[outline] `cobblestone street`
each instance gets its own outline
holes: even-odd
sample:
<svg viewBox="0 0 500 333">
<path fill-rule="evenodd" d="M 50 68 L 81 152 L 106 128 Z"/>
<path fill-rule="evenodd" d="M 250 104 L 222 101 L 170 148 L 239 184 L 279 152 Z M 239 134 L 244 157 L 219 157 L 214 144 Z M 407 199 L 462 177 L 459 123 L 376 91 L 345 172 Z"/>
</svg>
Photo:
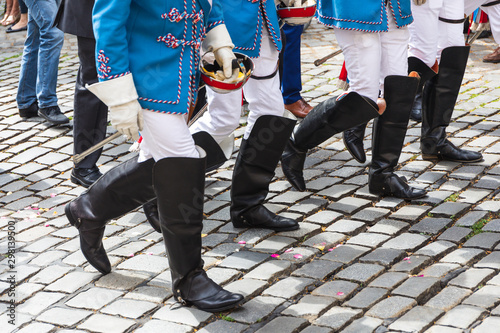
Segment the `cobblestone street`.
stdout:
<svg viewBox="0 0 500 333">
<path fill-rule="evenodd" d="M 64 214 L 64 205 L 86 189 L 69 181 L 72 164 L 72 125 L 52 126 L 41 118 L 21 119 L 15 101 L 24 33 L 6 34 L 2 27 L 0 38 L 0 254 L 0 331 L 31 333 L 58 332 L 106 332 L 291 333 L 364 332 L 500 333 L 500 65 L 482 63 L 482 58 L 498 46 L 490 39 L 479 39 L 473 44 L 458 103 L 448 133 L 454 145 L 483 152 L 484 161 L 470 164 L 423 161 L 420 154 L 420 124 L 411 120 L 397 173 L 407 178 L 411 185 L 429 190 L 428 197 L 414 201 L 378 197 L 370 194 L 367 187 L 370 148 L 366 164 L 357 163 L 345 149 L 341 135 L 336 135 L 309 154 L 306 165 L 307 192 L 294 191 L 278 166 L 266 206 L 281 215 L 297 219 L 300 223 L 300 230 L 278 233 L 263 229 L 235 229 L 229 220 L 229 188 L 235 157 L 207 176 L 203 246 L 203 258 L 209 276 L 228 290 L 245 294 L 245 303 L 238 309 L 216 315 L 188 307 L 180 307 L 172 300 L 169 265 L 161 235 L 152 229 L 140 209 L 107 224 L 104 244 L 113 267 L 112 273 L 103 276 L 87 263 L 80 250 L 78 230 L 70 225 Z M 303 35 L 302 50 L 303 97 L 314 105 L 340 93 L 336 86 L 343 59 L 341 54 L 316 68 L 312 61 L 337 50 L 334 33 L 314 21 Z M 67 34 L 60 61 L 58 93 L 61 108 L 68 117 L 72 116 L 74 84 L 78 66 L 75 38 Z M 98 165 L 103 172 L 134 155 L 128 151 L 130 143 L 119 139 L 106 146 Z M 16 225 L 15 268 L 7 260 L 9 225 Z M 13 285 L 15 290 L 15 326 L 9 324 L 11 295 Z M 371 124 L 366 133 L 365 147 L 371 147 Z M 236 132 L 237 137 L 244 133 L 241 127 Z"/>
</svg>

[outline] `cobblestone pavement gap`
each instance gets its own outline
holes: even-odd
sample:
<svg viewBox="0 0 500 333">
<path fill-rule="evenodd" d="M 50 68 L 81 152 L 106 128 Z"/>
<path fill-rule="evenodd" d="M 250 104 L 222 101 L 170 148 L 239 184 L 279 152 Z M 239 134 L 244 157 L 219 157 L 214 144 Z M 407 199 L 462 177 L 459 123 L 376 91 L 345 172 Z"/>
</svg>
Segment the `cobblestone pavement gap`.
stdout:
<svg viewBox="0 0 500 333">
<path fill-rule="evenodd" d="M 367 164 L 360 164 L 351 158 L 338 134 L 310 153 L 306 163 L 307 192 L 293 191 L 278 166 L 267 204 L 273 211 L 300 221 L 300 231 L 278 233 L 256 229 L 234 229 L 229 221 L 229 188 L 234 157 L 207 177 L 203 253 L 209 276 L 229 290 L 244 293 L 247 299 L 241 308 L 216 315 L 185 307 L 172 306 L 169 267 L 161 235 L 152 230 L 140 209 L 108 223 L 104 243 L 113 266 L 112 274 L 103 276 L 89 266 L 80 251 L 77 229 L 70 226 L 63 213 L 63 206 L 85 189 L 70 182 L 72 143 L 72 126 L 51 126 L 41 119 L 23 120 L 18 116 L 15 99 L 24 33 L 6 34 L 3 27 L 0 34 L 0 251 L 4 257 L 9 250 L 8 236 L 9 226 L 15 226 L 15 267 L 11 269 L 8 257 L 0 259 L 0 332 L 197 332 L 201 333 L 252 332 L 308 333 L 345 332 L 421 332 L 436 333 L 461 332 L 500 333 L 500 223 L 499 214 L 500 154 L 500 65 L 482 63 L 481 58 L 497 47 L 491 39 L 479 39 L 473 46 L 452 124 L 448 128 L 451 141 L 458 146 L 483 152 L 484 161 L 467 165 L 449 162 L 434 163 L 421 160 L 419 148 L 420 124 L 411 121 L 397 174 L 406 176 L 414 186 L 429 189 L 429 197 L 412 202 L 370 195 L 367 190 Z M 313 22 L 303 35 L 302 50 L 303 97 L 315 104 L 340 93 L 336 86 L 343 59 L 341 54 L 316 68 L 313 61 L 337 49 L 333 31 Z M 63 112 L 72 117 L 73 92 L 78 63 L 75 38 L 67 35 L 60 62 L 58 94 Z M 99 166 L 104 171 L 131 157 L 130 143 L 117 140 L 105 147 Z M 9 323 L 13 298 L 16 302 L 15 327 Z M 366 134 L 365 146 L 370 147 L 371 125 Z M 235 134 L 240 138 L 243 132 L 241 127 Z M 14 289 L 15 298 L 8 293 Z"/>
</svg>

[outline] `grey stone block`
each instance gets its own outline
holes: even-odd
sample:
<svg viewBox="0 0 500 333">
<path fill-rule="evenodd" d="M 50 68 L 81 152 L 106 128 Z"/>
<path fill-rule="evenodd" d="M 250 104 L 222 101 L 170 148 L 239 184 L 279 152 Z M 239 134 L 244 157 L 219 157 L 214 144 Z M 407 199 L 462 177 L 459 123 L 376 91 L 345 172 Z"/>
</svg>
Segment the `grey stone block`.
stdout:
<svg viewBox="0 0 500 333">
<path fill-rule="evenodd" d="M 471 229 L 463 227 L 458 227 L 454 226 L 444 231 L 438 238 L 438 240 L 448 241 L 456 243 L 463 243 L 468 235 L 471 233 Z"/>
<path fill-rule="evenodd" d="M 312 325 L 307 327 L 303 330 L 302 329 L 301 333 L 330 333 L 331 331 L 331 329 L 327 327 L 323 327 L 317 326 Z"/>
<path fill-rule="evenodd" d="M 463 246 L 465 247 L 469 247 L 478 248 L 486 250 L 492 250 L 494 249 L 496 245 L 500 244 L 500 234 L 498 233 L 483 232 L 476 235 L 471 238 L 465 242 Z"/>
<path fill-rule="evenodd" d="M 328 225 L 332 223 L 343 216 L 342 214 L 336 212 L 325 210 L 318 212 L 313 215 L 310 216 L 305 219 L 306 222 L 315 223 L 323 225 Z"/>
<path fill-rule="evenodd" d="M 417 306 L 404 315 L 389 326 L 390 331 L 391 330 L 407 332 L 422 332 L 426 329 L 430 327 L 436 319 L 440 317 L 444 313 L 441 310 L 424 306 Z"/>
<path fill-rule="evenodd" d="M 247 329 L 248 325 L 241 324 L 239 323 L 222 320 L 218 320 L 209 324 L 196 332 L 201 333 L 206 333 L 223 332 L 240 333 Z M 151 333 L 158 332 L 170 332 L 170 330 L 152 330 Z"/>
<path fill-rule="evenodd" d="M 286 261 L 278 261 L 274 260 L 272 261 L 266 262 L 258 266 L 245 275 L 246 278 L 257 279 L 268 281 L 273 279 L 287 272 L 292 266 L 290 262 Z"/>
<path fill-rule="evenodd" d="M 408 274 L 404 273 L 396 272 L 388 272 L 383 274 L 377 278 L 368 285 L 368 287 L 373 287 L 389 289 L 389 290 L 393 289 L 399 285 L 408 278 Z"/>
<path fill-rule="evenodd" d="M 112 315 L 117 315 L 128 318 L 136 319 L 142 316 L 146 313 L 151 311 L 158 306 L 157 304 L 149 302 L 129 299 L 119 299 L 100 310 L 100 312 Z"/>
<path fill-rule="evenodd" d="M 495 332 L 499 329 L 500 325 L 500 317 L 489 317 L 485 319 L 484 320 L 480 325 L 475 327 L 474 329 L 474 333 L 490 333 Z"/>
<path fill-rule="evenodd" d="M 365 263 L 372 263 L 379 264 L 385 266 L 391 266 L 397 261 L 401 260 L 405 255 L 406 257 L 406 252 L 401 250 L 384 248 L 378 248 L 363 257 L 359 259 L 360 262 Z"/>
<path fill-rule="evenodd" d="M 286 298 L 292 298 L 303 292 L 305 288 L 306 288 L 314 283 L 314 279 L 295 277 L 288 277 L 281 280 L 274 284 L 270 287 L 263 291 L 263 296 L 272 296 Z"/>
<path fill-rule="evenodd" d="M 436 322 L 436 324 L 445 326 L 449 326 L 459 328 L 464 330 L 468 328 L 477 320 L 481 319 L 486 313 L 484 309 L 476 307 L 463 305 L 460 305 L 450 310 L 442 317 Z"/>
<path fill-rule="evenodd" d="M 406 229 L 409 225 L 408 223 L 395 220 L 388 219 L 384 219 L 378 222 L 367 231 L 371 232 L 387 234 L 393 236 L 399 234 L 402 230 Z"/>
<path fill-rule="evenodd" d="M 281 313 L 284 315 L 288 315 L 296 317 L 316 318 L 318 316 L 323 313 L 325 309 L 329 307 L 333 304 L 339 302 L 335 298 L 316 296 L 306 295 L 301 298 L 299 302 L 290 306 Z"/>
<path fill-rule="evenodd" d="M 342 307 L 333 307 L 320 317 L 313 322 L 318 325 L 331 327 L 336 331 L 338 331 L 350 324 L 353 320 L 358 318 L 362 316 L 362 311 L 357 309 L 353 309 Z"/>
<path fill-rule="evenodd" d="M 357 234 L 365 229 L 366 229 L 366 224 L 363 222 L 352 220 L 347 220 L 343 219 L 336 222 L 327 228 L 326 231 L 333 232 L 344 233 L 342 234 L 352 235 Z"/>
<path fill-rule="evenodd" d="M 482 287 L 473 294 L 464 300 L 462 304 L 475 306 L 487 309 L 491 309 L 495 306 L 500 303 L 500 286 L 487 285 Z"/>
<path fill-rule="evenodd" d="M 452 263 L 456 263 L 462 265 L 469 265 L 474 262 L 475 262 L 481 258 L 486 254 L 483 250 L 479 249 L 467 248 L 460 248 L 455 250 L 440 260 L 441 262 Z"/>
<path fill-rule="evenodd" d="M 82 287 L 86 285 L 93 280 L 98 276 L 98 274 L 82 272 L 71 272 L 55 282 L 49 285 L 44 289 L 47 291 L 55 291 L 59 292 L 72 293 Z"/>
<path fill-rule="evenodd" d="M 270 257 L 268 254 L 259 253 L 247 251 L 239 251 L 241 252 L 234 253 L 229 256 L 223 260 L 220 264 L 221 267 L 231 268 L 241 270 L 249 270 L 258 265 Z"/>
<path fill-rule="evenodd" d="M 367 233 L 361 233 L 349 239 L 346 243 L 346 244 L 351 245 L 357 245 L 364 246 L 372 248 L 378 247 L 378 246 L 386 241 L 390 238 L 390 236 L 382 234 L 374 233 L 369 233 L 365 232 Z"/>
<path fill-rule="evenodd" d="M 266 239 L 254 246 L 251 250 L 254 251 L 266 253 L 275 253 L 288 247 L 296 241 L 294 238 L 285 237 L 281 236 L 272 236 Z"/>
<path fill-rule="evenodd" d="M 317 296 L 322 296 L 331 297 L 337 299 L 341 301 L 348 298 L 355 292 L 358 287 L 358 285 L 354 283 L 346 281 L 337 280 L 327 282 L 321 286 L 312 291 L 312 295 Z"/>
<path fill-rule="evenodd" d="M 466 214 L 457 221 L 455 225 L 458 226 L 462 226 L 469 227 L 473 226 L 476 222 L 484 218 L 488 213 L 484 211 L 471 211 Z"/>
<path fill-rule="evenodd" d="M 392 294 L 402 296 L 414 298 L 418 304 L 423 304 L 441 289 L 440 280 L 436 278 L 432 277 L 411 277 L 398 287 L 392 291 Z"/>
<path fill-rule="evenodd" d="M 354 245 L 343 245 L 337 247 L 330 252 L 322 256 L 321 259 L 329 260 L 334 261 L 340 262 L 346 264 L 350 263 L 360 257 L 366 253 L 370 251 L 370 249 L 365 247 Z"/>
<path fill-rule="evenodd" d="M 408 221 L 415 221 L 419 219 L 427 213 L 427 211 L 431 209 L 431 207 L 427 206 L 408 205 L 401 208 L 390 216 L 390 218 L 395 219 L 405 220 Z"/>
<path fill-rule="evenodd" d="M 368 316 L 382 319 L 386 319 L 398 317 L 402 315 L 406 312 L 418 304 L 414 299 L 405 297 L 398 296 L 394 296 L 385 299 L 378 303 L 369 310 L 365 315 Z"/>
<path fill-rule="evenodd" d="M 409 252 L 413 252 L 417 249 L 423 246 L 428 240 L 429 236 L 422 235 L 416 234 L 404 233 L 389 240 L 381 246 L 384 248 L 390 248 L 408 251 Z"/>
<path fill-rule="evenodd" d="M 348 280 L 353 282 L 366 284 L 368 283 L 382 273 L 386 269 L 382 266 L 377 265 L 373 264 L 369 264 L 357 263 L 347 267 L 335 275 L 335 278 L 340 279 Z"/>
<path fill-rule="evenodd" d="M 77 326 L 77 328 L 90 331 L 97 332 L 103 332 L 116 333 L 123 332 L 135 325 L 135 321 L 133 320 L 116 317 L 107 315 L 99 314 L 94 314 L 81 324 Z"/>
<path fill-rule="evenodd" d="M 46 322 L 57 325 L 64 326 L 72 326 L 83 320 L 93 313 L 90 311 L 75 309 L 68 309 L 60 307 L 54 307 L 47 310 L 37 317 L 38 321 Z"/>
<path fill-rule="evenodd" d="M 322 251 L 329 249 L 334 246 L 341 243 L 345 240 L 346 236 L 340 233 L 328 232 L 323 232 L 319 234 L 312 237 L 308 239 L 301 244 L 304 246 L 308 246 L 316 248 Z"/>
<path fill-rule="evenodd" d="M 371 201 L 359 198 L 351 197 L 346 197 L 348 198 L 343 198 L 329 205 L 328 209 L 334 210 L 343 213 L 351 215 L 355 212 L 368 206 L 371 204 Z"/>
<path fill-rule="evenodd" d="M 96 287 L 115 289 L 122 290 L 130 290 L 134 288 L 143 283 L 151 277 L 149 274 L 142 273 L 129 271 L 119 270 L 115 270 L 110 273 L 102 277 L 94 283 Z"/>
<path fill-rule="evenodd" d="M 245 277 L 244 278 L 234 281 L 224 287 L 227 290 L 234 293 L 239 293 L 243 295 L 248 298 L 256 296 L 262 292 L 267 286 L 266 281 L 258 280 Z"/>
<path fill-rule="evenodd" d="M 422 275 L 428 277 L 433 277 L 441 279 L 450 273 L 458 269 L 460 269 L 461 266 L 457 264 L 445 263 L 436 263 L 432 265 L 423 270 L 419 275 Z"/>
<path fill-rule="evenodd" d="M 442 241 L 435 241 L 418 250 L 415 254 L 418 255 L 424 255 L 432 257 L 435 259 L 439 258 L 449 253 L 455 249 L 456 245 L 450 242 Z"/>
<path fill-rule="evenodd" d="M 500 219 L 494 219 L 487 223 L 482 229 L 484 231 L 492 232 L 496 232 L 499 233 L 500 231 Z"/>
<path fill-rule="evenodd" d="M 348 306 L 348 307 L 361 309 L 365 311 L 367 310 L 376 303 L 382 299 L 387 297 L 389 293 L 388 290 L 381 288 L 376 288 L 368 287 L 363 289 L 351 299 L 343 304 L 343 306 Z"/>
<path fill-rule="evenodd" d="M 277 317 L 263 327 L 256 331 L 256 333 L 273 333 L 278 331 L 284 333 L 292 333 L 308 325 L 308 321 L 302 318 L 284 317 Z"/>
<path fill-rule="evenodd" d="M 436 308 L 444 311 L 448 311 L 455 307 L 462 302 L 462 300 L 471 294 L 471 291 L 467 289 L 451 286 L 449 286 L 441 290 L 438 294 L 434 296 L 425 304 L 426 306 Z"/>
<path fill-rule="evenodd" d="M 342 263 L 327 260 L 323 260 L 319 259 L 306 264 L 299 269 L 294 271 L 292 275 L 296 276 L 312 278 L 318 280 L 322 280 L 336 273 L 342 267 Z"/>
<path fill-rule="evenodd" d="M 495 275 L 495 271 L 491 269 L 483 268 L 485 269 L 470 268 L 449 282 L 449 285 L 453 285 L 459 287 L 471 289 L 475 288 Z"/>
<path fill-rule="evenodd" d="M 371 317 L 363 317 L 353 321 L 350 325 L 343 330 L 342 329 L 342 333 L 372 333 L 376 331 L 383 323 L 383 320 Z"/>
<path fill-rule="evenodd" d="M 135 299 L 135 300 L 146 301 L 155 303 L 159 304 L 164 302 L 168 298 L 172 296 L 172 290 L 165 288 L 161 288 L 149 286 L 141 286 L 126 294 L 125 294 L 124 298 Z"/>
<path fill-rule="evenodd" d="M 412 226 L 409 230 L 411 232 L 421 233 L 433 235 L 436 235 L 443 231 L 447 227 L 453 223 L 453 219 L 443 218 L 432 218 L 426 217 L 416 224 Z"/>
<path fill-rule="evenodd" d="M 456 328 L 438 325 L 434 325 L 424 332 L 427 333 L 463 333 L 463 330 Z"/>
<path fill-rule="evenodd" d="M 327 188 L 317 193 L 317 195 L 329 198 L 330 199 L 335 200 L 348 195 L 352 193 L 358 189 L 358 186 L 352 185 L 334 185 L 332 186 Z"/>
<path fill-rule="evenodd" d="M 232 311 L 229 315 L 238 322 L 244 323 L 251 324 L 258 322 L 270 315 L 272 311 L 285 301 L 284 299 L 276 297 L 262 296 L 258 296 L 245 303 L 244 306 Z"/>
<path fill-rule="evenodd" d="M 299 229 L 294 231 L 290 231 L 280 232 L 279 235 L 287 237 L 290 237 L 298 239 L 308 236 L 309 237 L 321 231 L 321 226 L 316 224 L 304 222 L 302 222 Z"/>
<path fill-rule="evenodd" d="M 147 255 L 141 254 L 128 259 L 118 265 L 118 269 L 130 270 L 135 271 L 142 271 L 154 273 L 159 273 L 165 270 L 169 267 L 168 259 L 166 257 L 153 255 Z"/>
<path fill-rule="evenodd" d="M 466 166 L 460 168 L 454 172 L 450 175 L 450 178 L 454 178 L 458 179 L 469 180 L 475 179 L 477 176 L 483 172 L 485 168 L 480 166 Z"/>
<path fill-rule="evenodd" d="M 358 212 L 351 217 L 354 219 L 359 220 L 366 221 L 371 224 L 386 216 L 390 213 L 390 210 L 383 208 L 372 207 L 368 207 Z"/>
<path fill-rule="evenodd" d="M 287 210 L 289 211 L 296 212 L 304 214 L 312 214 L 322 209 L 328 205 L 328 201 L 327 200 L 320 197 L 311 197 L 309 198 L 304 200 L 292 206 Z"/>
<path fill-rule="evenodd" d="M 110 303 L 118 297 L 122 296 L 123 292 L 108 289 L 104 288 L 92 288 L 85 291 L 79 293 L 74 297 L 65 303 L 67 306 L 86 309 L 97 310 Z"/>
<path fill-rule="evenodd" d="M 405 258 L 401 261 L 394 265 L 391 269 L 391 271 L 395 271 L 404 272 L 410 274 L 415 274 L 420 271 L 423 267 L 427 266 L 431 262 L 431 258 L 426 256 L 420 255 L 412 255 L 412 256 Z"/>
<path fill-rule="evenodd" d="M 458 215 L 470 207 L 470 204 L 457 202 L 445 202 L 440 205 L 433 209 L 432 209 L 430 213 L 434 216 L 439 217 L 450 217 Z"/>
<path fill-rule="evenodd" d="M 471 204 L 476 204 L 476 203 L 481 201 L 492 193 L 492 191 L 488 190 L 477 189 L 473 188 L 474 189 L 468 189 L 460 194 L 459 200 L 458 201 Z"/>
</svg>

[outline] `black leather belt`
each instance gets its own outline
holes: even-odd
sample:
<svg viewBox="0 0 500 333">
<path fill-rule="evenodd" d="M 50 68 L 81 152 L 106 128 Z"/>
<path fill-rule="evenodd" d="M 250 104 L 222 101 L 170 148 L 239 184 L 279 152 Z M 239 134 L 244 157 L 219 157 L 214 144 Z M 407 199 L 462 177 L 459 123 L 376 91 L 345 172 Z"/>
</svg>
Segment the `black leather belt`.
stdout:
<svg viewBox="0 0 500 333">
<path fill-rule="evenodd" d="M 264 80 L 273 78 L 278 72 L 279 70 L 279 60 L 274 71 L 270 74 L 266 76 L 261 76 L 251 75 L 250 78 L 257 80 Z"/>
<path fill-rule="evenodd" d="M 488 7 L 493 6 L 499 4 L 500 4 L 500 0 L 495 0 L 497 1 L 493 1 L 486 4 L 481 5 L 481 7 Z"/>
<path fill-rule="evenodd" d="M 448 19 L 440 17 L 439 16 L 439 20 L 446 23 L 457 24 L 461 24 L 465 22 L 466 18 L 465 16 L 463 19 Z"/>
</svg>

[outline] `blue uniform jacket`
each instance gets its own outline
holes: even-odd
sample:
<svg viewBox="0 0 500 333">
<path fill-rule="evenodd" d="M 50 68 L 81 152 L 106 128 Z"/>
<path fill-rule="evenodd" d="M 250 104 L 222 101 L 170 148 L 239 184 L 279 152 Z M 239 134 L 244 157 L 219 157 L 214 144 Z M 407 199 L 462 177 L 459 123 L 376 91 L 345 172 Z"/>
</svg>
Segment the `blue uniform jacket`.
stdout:
<svg viewBox="0 0 500 333">
<path fill-rule="evenodd" d="M 142 108 L 158 112 L 178 114 L 187 113 L 192 102 L 196 98 L 199 75 L 200 47 L 207 31 L 216 26 L 223 23 L 222 8 L 219 0 L 96 0 L 93 12 L 94 33 L 96 38 L 96 57 L 99 80 L 104 81 L 132 73 Z"/>
<path fill-rule="evenodd" d="M 370 32 L 377 32 L 388 31 L 388 20 L 385 5 L 386 0 L 319 0 L 317 14 L 319 22 L 325 25 L 348 30 L 354 30 Z M 389 0 L 389 7 L 398 27 L 403 27 L 408 25 L 413 22 L 411 11 L 411 0 Z"/>
<path fill-rule="evenodd" d="M 257 58 L 260 54 L 262 35 L 262 30 L 267 26 L 270 35 L 277 50 L 280 51 L 282 46 L 277 13 L 275 4 L 273 0 L 221 0 L 225 23 L 235 47 L 234 52 L 242 53 L 252 58 Z"/>
</svg>

